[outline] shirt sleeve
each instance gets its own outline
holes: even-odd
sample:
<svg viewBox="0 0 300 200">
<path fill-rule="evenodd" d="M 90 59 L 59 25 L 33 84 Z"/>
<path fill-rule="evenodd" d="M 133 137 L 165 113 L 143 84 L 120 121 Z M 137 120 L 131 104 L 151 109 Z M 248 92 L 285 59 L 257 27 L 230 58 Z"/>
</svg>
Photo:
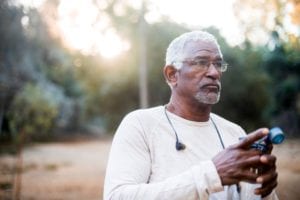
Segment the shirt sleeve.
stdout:
<svg viewBox="0 0 300 200">
<path fill-rule="evenodd" d="M 149 183 L 149 179 L 151 175 L 151 159 L 149 147 L 146 135 L 144 133 L 143 128 L 134 115 L 128 115 L 121 123 L 114 137 L 110 153 L 106 174 L 104 188 L 104 200 L 124 199 L 125 200 L 143 199 L 148 200 L 157 199 L 155 200 L 164 199 L 180 200 L 199 199 L 208 199 L 210 193 L 218 192 L 223 190 L 219 176 L 215 167 L 212 161 L 208 161 L 202 162 L 177 175 L 158 182 Z"/>
</svg>

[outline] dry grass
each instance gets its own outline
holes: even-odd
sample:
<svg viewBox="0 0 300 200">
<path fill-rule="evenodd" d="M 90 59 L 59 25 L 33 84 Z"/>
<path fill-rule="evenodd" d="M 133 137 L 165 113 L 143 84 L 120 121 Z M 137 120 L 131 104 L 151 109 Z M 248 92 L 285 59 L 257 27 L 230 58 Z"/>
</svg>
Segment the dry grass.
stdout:
<svg viewBox="0 0 300 200">
<path fill-rule="evenodd" d="M 295 140 L 289 140 L 280 145 L 274 147 L 274 153 L 277 157 L 277 161 L 279 176 L 279 182 L 277 190 L 278 195 L 281 200 L 299 200 L 300 198 L 300 162 L 300 140 L 299 139 Z"/>
<path fill-rule="evenodd" d="M 25 149 L 23 153 L 24 161 L 21 190 L 21 200 L 79 200 L 84 199 L 91 200 L 95 199 L 99 200 L 102 196 L 103 186 L 103 179 L 110 146 L 111 140 L 103 141 L 76 142 L 68 143 L 57 143 L 37 145 Z M 274 148 L 274 153 L 278 159 L 279 183 L 277 190 L 278 195 L 281 200 L 296 200 L 300 199 L 300 190 L 298 189 L 300 184 L 300 140 L 288 140 L 287 142 Z M 14 157 L 3 154 L 0 158 L 0 199 L 12 199 L 12 191 L 13 173 L 17 170 L 13 167 L 16 161 Z"/>
</svg>

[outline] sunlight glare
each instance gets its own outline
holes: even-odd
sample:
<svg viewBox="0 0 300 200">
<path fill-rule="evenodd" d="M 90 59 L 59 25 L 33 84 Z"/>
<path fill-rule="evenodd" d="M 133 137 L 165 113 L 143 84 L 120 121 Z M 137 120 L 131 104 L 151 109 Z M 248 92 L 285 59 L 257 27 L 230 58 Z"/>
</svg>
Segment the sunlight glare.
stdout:
<svg viewBox="0 0 300 200">
<path fill-rule="evenodd" d="M 196 1 L 192 0 L 179 1 L 167 0 L 162 1 L 160 0 L 151 0 L 155 6 L 157 11 L 164 15 L 168 16 L 174 21 L 180 23 L 186 24 L 193 27 L 198 28 L 203 28 L 213 26 L 220 29 L 221 33 L 225 36 L 229 43 L 233 45 L 238 44 L 244 40 L 243 33 L 242 35 L 238 27 L 238 23 L 233 11 L 232 6 L 235 0 L 229 0 L 225 1 L 219 0 L 209 0 L 211 1 L 204 0 L 200 0 Z"/>
<path fill-rule="evenodd" d="M 92 4 L 91 0 L 75 0 L 71 3 L 67 0 L 61 0 L 58 9 L 58 19 L 59 17 L 58 26 L 62 33 L 62 37 L 66 44 L 72 48 L 79 50 L 85 54 L 99 54 L 104 57 L 108 58 L 112 58 L 117 56 L 126 51 L 130 48 L 130 44 L 126 41 L 121 38 L 110 26 L 110 22 L 108 17 L 104 14 L 99 12 L 96 7 Z"/>
<path fill-rule="evenodd" d="M 116 32 L 112 30 L 108 30 L 101 38 L 99 41 L 98 45 L 99 53 L 104 57 L 109 58 L 113 58 L 119 55 L 121 52 L 129 50 L 130 46 L 130 45 L 128 42 L 124 41 L 118 36 Z"/>
</svg>

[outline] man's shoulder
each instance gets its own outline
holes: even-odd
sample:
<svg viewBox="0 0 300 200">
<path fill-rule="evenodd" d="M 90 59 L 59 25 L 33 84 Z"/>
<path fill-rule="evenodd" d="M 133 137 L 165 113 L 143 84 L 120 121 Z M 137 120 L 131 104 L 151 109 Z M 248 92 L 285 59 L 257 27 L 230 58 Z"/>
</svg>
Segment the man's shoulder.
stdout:
<svg viewBox="0 0 300 200">
<path fill-rule="evenodd" d="M 125 116 L 125 118 L 130 119 L 137 119 L 143 121 L 147 120 L 147 121 L 151 119 L 157 119 L 161 118 L 163 111 L 163 106 L 157 106 L 155 107 L 147 108 L 143 109 L 139 109 L 132 111 Z"/>
<path fill-rule="evenodd" d="M 138 109 L 131 112 L 126 115 L 122 121 L 119 127 L 135 127 L 136 131 L 138 129 L 145 133 L 149 134 L 150 133 L 158 126 L 162 123 L 163 123 L 164 120 L 162 119 L 164 115 L 163 116 L 164 107 L 162 106 L 155 106 L 157 107 L 153 107 L 144 109 Z"/>
<path fill-rule="evenodd" d="M 139 114 L 137 115 L 143 114 L 141 115 L 145 114 L 147 115 L 148 114 L 152 114 L 150 115 L 154 114 L 161 113 L 162 109 L 163 111 L 163 106 L 159 105 L 161 106 L 157 106 L 148 108 L 137 109 L 129 113 L 130 114 Z"/>
</svg>

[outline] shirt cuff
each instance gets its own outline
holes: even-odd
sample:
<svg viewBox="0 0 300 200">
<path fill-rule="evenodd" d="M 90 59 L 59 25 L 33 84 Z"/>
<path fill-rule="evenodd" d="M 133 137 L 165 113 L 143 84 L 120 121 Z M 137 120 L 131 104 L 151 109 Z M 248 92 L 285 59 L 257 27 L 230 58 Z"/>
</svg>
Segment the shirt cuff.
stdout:
<svg viewBox="0 0 300 200">
<path fill-rule="evenodd" d="M 204 195 L 203 194 L 203 193 L 207 193 L 207 194 L 219 192 L 224 190 L 223 186 L 222 185 L 221 180 L 218 173 L 216 168 L 212 161 L 204 161 L 199 165 L 192 167 L 192 171 L 195 183 L 196 183 L 197 190 L 200 196 Z"/>
</svg>

